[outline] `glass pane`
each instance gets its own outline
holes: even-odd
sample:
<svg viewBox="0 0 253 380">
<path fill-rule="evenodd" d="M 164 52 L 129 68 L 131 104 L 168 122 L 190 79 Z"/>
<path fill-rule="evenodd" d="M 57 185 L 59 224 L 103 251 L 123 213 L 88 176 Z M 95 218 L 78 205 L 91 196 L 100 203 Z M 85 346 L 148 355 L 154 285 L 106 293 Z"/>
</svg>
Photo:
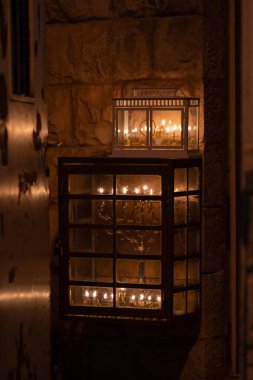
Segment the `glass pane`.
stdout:
<svg viewBox="0 0 253 380">
<path fill-rule="evenodd" d="M 186 293 L 184 292 L 180 292 L 178 293 L 174 293 L 173 296 L 173 315 L 182 315 L 186 314 Z"/>
<path fill-rule="evenodd" d="M 199 254 L 200 252 L 200 233 L 199 229 L 195 228 L 192 228 L 188 230 L 188 254 Z"/>
<path fill-rule="evenodd" d="M 177 262 L 174 262 L 174 279 L 173 281 L 174 287 L 181 287 L 186 286 L 186 261 L 181 261 Z"/>
<path fill-rule="evenodd" d="M 187 169 L 185 168 L 176 168 L 174 171 L 174 192 L 186 191 L 187 189 Z"/>
<path fill-rule="evenodd" d="M 199 291 L 197 290 L 189 290 L 187 293 L 187 313 L 194 313 L 198 311 L 199 309 Z"/>
<path fill-rule="evenodd" d="M 187 221 L 187 197 L 175 197 L 174 200 L 174 224 L 185 224 Z"/>
<path fill-rule="evenodd" d="M 188 286 L 190 285 L 194 285 L 199 284 L 199 260 L 195 259 L 193 259 L 188 261 Z"/>
<path fill-rule="evenodd" d="M 128 308 L 149 309 L 161 309 L 161 290 L 147 289 L 122 288 L 121 288 L 116 288 L 116 307 L 123 308 Z"/>
<path fill-rule="evenodd" d="M 196 107 L 189 107 L 188 124 L 188 149 L 191 150 L 198 149 L 198 108 Z"/>
<path fill-rule="evenodd" d="M 75 223 L 98 224 L 96 223 L 103 224 L 113 224 L 113 204 L 111 200 L 91 200 L 77 199 L 69 200 L 69 220 L 71 223 Z"/>
<path fill-rule="evenodd" d="M 200 212 L 199 201 L 199 197 L 197 196 L 189 196 L 188 199 L 188 222 L 193 222 L 191 223 L 198 222 L 200 219 Z"/>
<path fill-rule="evenodd" d="M 71 306 L 79 306 L 100 307 L 113 307 L 113 288 L 107 287 L 100 287 L 80 286 L 69 286 L 69 302 Z"/>
<path fill-rule="evenodd" d="M 188 168 L 188 189 L 189 191 L 194 190 L 199 190 L 199 168 L 197 167 L 191 167 L 193 168 Z"/>
<path fill-rule="evenodd" d="M 152 145 L 155 146 L 178 147 L 182 146 L 182 110 L 152 110 Z"/>
<path fill-rule="evenodd" d="M 118 147 L 128 147 L 132 146 L 136 147 L 140 146 L 141 147 L 147 147 L 147 114 L 145 110 L 135 109 L 129 110 L 118 110 L 117 114 L 118 126 Z"/>
<path fill-rule="evenodd" d="M 128 225 L 144 225 L 155 226 L 161 224 L 161 201 L 137 200 L 121 200 L 116 202 L 116 218 L 117 224 Z"/>
<path fill-rule="evenodd" d="M 152 260 L 151 261 L 145 260 L 138 260 L 122 259 L 118 259 L 116 265 L 116 271 L 117 281 L 122 283 L 141 284 L 161 284 L 161 262 Z"/>
<path fill-rule="evenodd" d="M 161 195 L 161 176 L 157 175 L 116 175 L 116 195 L 128 195 L 149 196 L 153 196 L 151 195 L 157 196 Z"/>
<path fill-rule="evenodd" d="M 186 253 L 186 229 L 177 229 L 179 230 L 174 230 L 174 255 L 177 256 L 184 256 Z"/>
<path fill-rule="evenodd" d="M 69 271 L 69 279 L 75 281 L 84 281 L 105 282 L 113 282 L 113 261 L 110 259 L 78 258 L 70 258 Z"/>
<path fill-rule="evenodd" d="M 93 194 L 95 195 L 100 194 L 111 195 L 113 192 L 113 175 L 104 175 L 82 174 L 69 174 L 69 193 L 74 194 Z"/>
<path fill-rule="evenodd" d="M 116 249 L 117 253 L 122 254 L 130 254 L 145 255 L 149 254 L 154 255 L 161 255 L 161 231 L 153 230 L 117 230 L 116 234 Z"/>
<path fill-rule="evenodd" d="M 72 252 L 77 252 L 100 253 L 112 253 L 113 247 L 113 241 L 112 237 L 113 235 L 113 231 L 108 229 L 94 229 L 74 228 L 69 229 L 69 250 Z"/>
</svg>

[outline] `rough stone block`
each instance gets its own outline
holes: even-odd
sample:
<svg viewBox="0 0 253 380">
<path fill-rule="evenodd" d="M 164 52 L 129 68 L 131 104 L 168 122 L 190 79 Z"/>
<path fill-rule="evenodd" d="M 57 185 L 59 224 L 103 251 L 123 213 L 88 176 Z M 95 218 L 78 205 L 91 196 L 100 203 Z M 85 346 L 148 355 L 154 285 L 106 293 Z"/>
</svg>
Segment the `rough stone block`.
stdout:
<svg viewBox="0 0 253 380">
<path fill-rule="evenodd" d="M 205 92 L 205 113 L 204 117 L 205 121 L 205 144 L 207 147 L 212 144 L 221 144 L 226 150 L 228 143 L 228 122 L 226 114 L 227 104 L 227 85 L 225 80 L 205 80 L 204 84 Z"/>
<path fill-rule="evenodd" d="M 48 20 L 52 21 L 57 20 L 76 20 L 111 18 L 112 16 L 111 0 L 89 0 L 81 1 L 73 0 L 75 1 L 63 0 L 47 0 L 47 16 Z"/>
<path fill-rule="evenodd" d="M 203 203 L 204 207 L 219 207 L 226 208 L 227 200 L 227 164 L 226 147 L 224 147 L 220 144 L 214 145 L 207 145 L 206 143 L 204 152 L 203 169 Z"/>
<path fill-rule="evenodd" d="M 68 145 L 72 145 L 74 141 L 73 133 L 72 131 L 73 129 L 71 97 L 71 91 L 69 87 L 53 87 L 47 88 L 48 119 L 49 139 L 49 144 L 55 145 L 59 144 Z"/>
<path fill-rule="evenodd" d="M 181 374 L 179 378 L 181 380 L 200 380 L 205 379 L 205 340 L 197 340 L 189 353 L 186 361 L 184 366 L 182 366 L 182 370 Z"/>
<path fill-rule="evenodd" d="M 202 78 L 202 18 L 199 16 L 191 16 L 187 17 L 176 17 L 166 18 L 157 22 L 154 34 L 153 49 L 153 72 L 156 77 L 167 78 L 191 77 L 198 78 Z"/>
<path fill-rule="evenodd" d="M 146 20 L 121 20 L 113 23 L 113 28 L 111 31 L 112 36 L 113 36 L 111 48 L 111 52 L 113 72 L 113 79 L 118 81 L 135 79 L 136 80 L 144 79 L 150 77 L 152 74 L 152 47 L 151 40 L 152 42 L 153 29 L 155 26 L 155 21 L 151 18 Z"/>
<path fill-rule="evenodd" d="M 48 59 L 48 75 L 50 83 L 68 83 L 72 81 L 91 82 L 100 82 L 144 79 L 152 77 L 159 78 L 180 78 L 185 77 L 202 78 L 202 18 L 198 16 L 190 16 L 188 17 L 166 18 L 162 20 L 154 19 L 137 19 L 94 22 L 75 24 L 48 25 L 47 29 Z"/>
<path fill-rule="evenodd" d="M 138 0 L 104 0 L 74 1 L 70 2 L 67 0 L 47 0 L 47 17 L 49 21 L 60 20 L 69 20 L 74 21 L 96 19 L 126 17 L 150 17 L 160 15 L 164 16 L 167 15 L 198 14 L 202 12 L 203 10 L 202 0 L 181 0 L 179 3 L 178 0 L 170 0 L 169 2 L 165 0 L 142 0 L 141 2 Z"/>
<path fill-rule="evenodd" d="M 223 208 L 217 209 L 207 208 L 203 208 L 202 235 L 202 270 L 204 273 L 217 272 L 223 269 L 225 262 L 227 258 L 227 249 L 226 245 L 227 237 L 227 227 L 226 212 Z"/>
<path fill-rule="evenodd" d="M 138 79 L 148 77 L 152 71 L 151 62 L 150 33 L 150 22 L 146 20 L 125 20 L 121 21 L 105 21 L 97 23 L 92 22 L 79 24 L 59 25 L 48 25 L 47 29 L 48 63 L 48 77 L 50 83 L 69 83 L 74 81 L 95 83 L 116 80 L 129 80 L 133 78 Z"/>
<path fill-rule="evenodd" d="M 225 336 L 215 338 L 211 339 L 207 339 L 205 342 L 205 380 L 230 380 L 228 365 L 227 350 L 226 344 L 226 340 Z"/>
<path fill-rule="evenodd" d="M 112 146 L 112 86 L 104 85 L 88 85 L 86 86 L 76 86 L 73 97 L 74 111 L 75 135 L 79 145 L 93 146 L 99 144 Z"/>
<path fill-rule="evenodd" d="M 226 275 L 223 270 L 219 272 L 212 274 L 202 274 L 202 283 L 201 316 L 201 327 L 200 334 L 201 338 L 211 338 L 219 336 L 224 336 L 226 332 L 227 326 L 229 296 L 229 291 L 225 288 L 226 279 Z"/>
<path fill-rule="evenodd" d="M 205 42 L 204 51 L 204 77 L 212 79 L 226 79 L 227 73 L 227 44 L 223 42 L 226 41 L 227 35 L 227 18 L 226 1 L 214 0 L 215 1 L 204 0 L 204 6 L 205 14 L 208 14 L 210 16 L 205 18 L 204 29 L 204 38 Z"/>
</svg>

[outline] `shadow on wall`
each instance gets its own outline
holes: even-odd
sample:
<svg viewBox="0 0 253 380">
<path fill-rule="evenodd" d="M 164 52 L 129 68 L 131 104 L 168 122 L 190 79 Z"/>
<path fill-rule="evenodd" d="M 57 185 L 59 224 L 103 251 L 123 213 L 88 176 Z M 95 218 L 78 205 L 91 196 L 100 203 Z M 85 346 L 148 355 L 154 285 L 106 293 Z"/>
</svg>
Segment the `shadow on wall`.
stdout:
<svg viewBox="0 0 253 380">
<path fill-rule="evenodd" d="M 195 342 L 194 340 L 181 339 L 151 338 L 114 338 L 96 337 L 85 338 L 62 337 L 54 338 L 53 357 L 53 380 L 98 380 L 102 379 L 107 380 L 138 380 L 142 379 L 149 380 L 179 380 L 185 365 L 189 353 Z"/>
</svg>

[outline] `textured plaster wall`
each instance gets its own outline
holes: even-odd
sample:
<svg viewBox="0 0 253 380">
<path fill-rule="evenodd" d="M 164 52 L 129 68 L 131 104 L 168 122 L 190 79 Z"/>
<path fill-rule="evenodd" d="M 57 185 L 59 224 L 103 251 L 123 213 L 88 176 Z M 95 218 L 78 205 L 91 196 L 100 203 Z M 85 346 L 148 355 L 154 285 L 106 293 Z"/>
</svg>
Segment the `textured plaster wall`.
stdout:
<svg viewBox="0 0 253 380">
<path fill-rule="evenodd" d="M 113 332 L 106 337 L 100 332 L 98 337 L 86 332 L 87 339 L 68 338 L 74 331 L 80 333 L 82 327 L 59 321 L 57 311 L 58 296 L 57 292 L 58 258 L 52 259 L 53 309 L 53 334 L 58 353 L 54 360 L 56 371 L 67 373 L 75 370 L 77 380 L 80 373 L 89 373 L 92 380 L 104 375 L 115 377 L 115 371 L 119 371 L 118 379 L 132 379 L 145 372 L 159 379 L 199 379 L 222 380 L 226 378 L 228 333 L 226 276 L 227 258 L 226 236 L 227 168 L 226 90 L 227 86 L 226 69 L 226 17 L 225 0 L 182 0 L 142 0 L 102 0 L 85 1 L 47 0 L 47 97 L 49 120 L 49 137 L 48 160 L 50 168 L 51 211 L 51 235 L 52 245 L 57 233 L 57 157 L 62 156 L 110 155 L 112 143 L 112 97 L 132 95 L 132 88 L 151 87 L 155 88 L 180 87 L 186 95 L 201 97 L 201 145 L 204 155 L 203 244 L 202 277 L 203 294 L 200 332 L 195 342 L 186 341 L 179 343 L 161 340 L 162 332 L 158 339 L 150 340 L 127 338 Z M 101 360 L 108 358 L 102 367 L 96 365 L 96 357 Z M 155 360 L 151 370 L 148 365 L 150 355 Z M 122 371 L 123 363 L 127 364 L 127 370 Z M 157 367 L 159 372 L 151 372 Z M 76 363 L 75 369 L 70 365 Z"/>
</svg>

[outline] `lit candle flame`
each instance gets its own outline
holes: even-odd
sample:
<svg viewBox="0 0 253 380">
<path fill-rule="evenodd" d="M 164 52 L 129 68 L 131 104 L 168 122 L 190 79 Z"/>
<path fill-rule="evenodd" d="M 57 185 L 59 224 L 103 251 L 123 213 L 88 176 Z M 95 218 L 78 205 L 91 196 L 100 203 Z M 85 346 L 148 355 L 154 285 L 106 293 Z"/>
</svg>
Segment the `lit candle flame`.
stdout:
<svg viewBox="0 0 253 380">
<path fill-rule="evenodd" d="M 135 300 L 136 296 L 134 295 L 132 295 L 131 298 L 133 301 Z"/>
<path fill-rule="evenodd" d="M 135 190 L 134 190 L 136 194 L 139 194 L 140 193 L 140 189 L 139 188 L 135 188 Z"/>
<path fill-rule="evenodd" d="M 104 293 L 103 298 L 106 300 L 108 297 L 107 293 Z"/>
<path fill-rule="evenodd" d="M 161 122 L 161 125 L 164 126 L 166 122 L 164 118 Z"/>
<path fill-rule="evenodd" d="M 127 187 L 123 187 L 122 190 L 123 194 L 126 194 L 127 192 Z"/>
<path fill-rule="evenodd" d="M 97 294 L 97 293 L 96 289 L 93 293 L 93 298 L 96 298 Z"/>
<path fill-rule="evenodd" d="M 103 187 L 99 187 L 101 188 L 98 188 L 98 192 L 101 194 L 105 193 L 104 192 L 104 188 Z"/>
<path fill-rule="evenodd" d="M 89 297 L 89 293 L 87 289 L 85 292 L 85 296 L 88 297 Z"/>
</svg>

